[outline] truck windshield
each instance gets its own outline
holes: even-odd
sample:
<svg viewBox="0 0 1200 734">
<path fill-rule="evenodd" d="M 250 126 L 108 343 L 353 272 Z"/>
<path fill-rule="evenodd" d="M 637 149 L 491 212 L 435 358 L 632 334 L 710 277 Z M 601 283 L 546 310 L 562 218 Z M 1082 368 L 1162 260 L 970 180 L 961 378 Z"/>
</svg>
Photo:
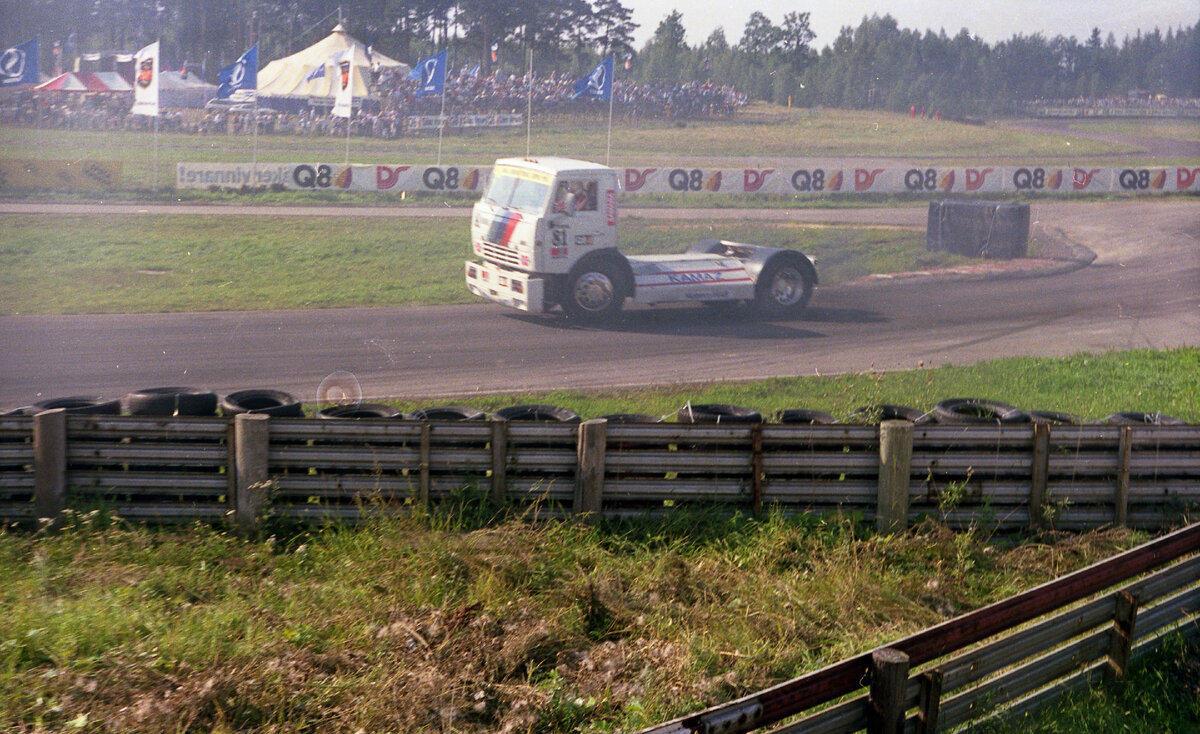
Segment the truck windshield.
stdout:
<svg viewBox="0 0 1200 734">
<path fill-rule="evenodd" d="M 549 192 L 549 186 L 525 178 L 503 175 L 494 175 L 485 195 L 485 200 L 499 206 L 530 212 L 540 212 L 545 206 Z"/>
</svg>

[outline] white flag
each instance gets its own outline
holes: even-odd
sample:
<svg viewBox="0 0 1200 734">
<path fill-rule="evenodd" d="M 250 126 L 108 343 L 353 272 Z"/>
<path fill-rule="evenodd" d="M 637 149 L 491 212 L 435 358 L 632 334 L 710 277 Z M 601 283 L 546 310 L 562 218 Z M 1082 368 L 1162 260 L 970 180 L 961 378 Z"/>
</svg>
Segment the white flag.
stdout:
<svg viewBox="0 0 1200 734">
<path fill-rule="evenodd" d="M 160 43 L 156 41 L 138 51 L 135 57 L 135 67 L 134 104 L 131 110 L 132 114 L 152 116 L 159 116 L 159 49 Z"/>
<path fill-rule="evenodd" d="M 336 81 L 340 85 L 336 89 L 335 103 L 331 115 L 348 118 L 352 117 L 354 63 L 354 49 L 353 44 L 334 60 L 337 71 Z"/>
</svg>

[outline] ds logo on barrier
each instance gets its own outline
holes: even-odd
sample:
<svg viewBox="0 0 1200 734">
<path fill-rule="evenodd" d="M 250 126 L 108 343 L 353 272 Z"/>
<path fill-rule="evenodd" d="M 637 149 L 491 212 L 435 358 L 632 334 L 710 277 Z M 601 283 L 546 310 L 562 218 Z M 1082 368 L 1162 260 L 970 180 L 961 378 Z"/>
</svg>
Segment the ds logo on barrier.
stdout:
<svg viewBox="0 0 1200 734">
<path fill-rule="evenodd" d="M 988 174 L 992 173 L 994 169 L 989 167 L 982 169 L 965 169 L 966 180 L 965 185 L 967 191 L 978 191 L 986 182 L 986 178 Z"/>
<path fill-rule="evenodd" d="M 766 181 L 768 176 L 776 169 L 766 169 L 762 170 L 750 169 L 744 169 L 743 191 L 747 193 L 751 193 L 759 191 Z"/>
<path fill-rule="evenodd" d="M 854 186 L 856 192 L 866 191 L 874 186 L 875 181 L 879 174 L 883 173 L 884 169 L 874 169 L 870 170 L 864 169 L 856 169 L 854 176 Z"/>
<path fill-rule="evenodd" d="M 1177 190 L 1184 190 L 1189 189 L 1193 186 L 1197 179 L 1198 174 L 1200 174 L 1200 168 L 1178 168 L 1176 186 Z"/>
<path fill-rule="evenodd" d="M 399 180 L 400 174 L 408 170 L 410 166 L 405 165 L 393 167 L 382 165 L 376 167 L 376 187 L 380 190 L 387 190 L 393 188 Z"/>
<path fill-rule="evenodd" d="M 624 190 L 628 192 L 637 191 L 641 189 L 645 184 L 648 177 L 659 169 L 653 168 L 647 169 L 625 169 L 625 185 Z"/>
</svg>

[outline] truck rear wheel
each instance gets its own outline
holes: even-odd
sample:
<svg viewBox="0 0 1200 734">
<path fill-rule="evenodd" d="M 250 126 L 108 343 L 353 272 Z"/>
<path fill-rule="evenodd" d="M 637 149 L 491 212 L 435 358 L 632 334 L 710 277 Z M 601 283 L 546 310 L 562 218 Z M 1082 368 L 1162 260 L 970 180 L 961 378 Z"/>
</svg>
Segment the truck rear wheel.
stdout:
<svg viewBox="0 0 1200 734">
<path fill-rule="evenodd" d="M 565 314 L 570 318 L 589 323 L 600 322 L 614 317 L 621 309 L 625 296 L 625 291 L 619 269 L 608 260 L 594 260 L 576 265 L 567 277 L 561 300 L 561 305 Z"/>
<path fill-rule="evenodd" d="M 761 270 L 756 283 L 755 302 L 755 309 L 760 316 L 767 318 L 795 318 L 804 309 L 811 297 L 814 285 L 800 259 L 787 253 L 780 253 L 768 261 Z"/>
</svg>

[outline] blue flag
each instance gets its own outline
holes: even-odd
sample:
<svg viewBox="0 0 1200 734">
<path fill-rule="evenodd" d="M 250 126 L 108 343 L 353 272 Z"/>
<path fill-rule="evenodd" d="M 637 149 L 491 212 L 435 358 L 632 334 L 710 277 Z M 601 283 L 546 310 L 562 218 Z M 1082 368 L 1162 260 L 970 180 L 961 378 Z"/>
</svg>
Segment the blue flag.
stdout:
<svg viewBox="0 0 1200 734">
<path fill-rule="evenodd" d="M 447 49 L 438 53 L 418 63 L 409 74 L 408 79 L 421 83 L 416 93 L 417 97 L 434 94 L 439 95 L 444 93 L 446 67 L 447 63 Z"/>
<path fill-rule="evenodd" d="M 571 99 L 577 99 L 581 97 L 602 100 L 611 99 L 614 68 L 614 57 L 610 56 L 595 67 L 588 75 L 576 82 Z"/>
<path fill-rule="evenodd" d="M 0 86 L 9 86 L 21 84 L 36 84 L 40 81 L 39 76 L 39 56 L 38 39 L 36 38 L 4 50 L 0 57 Z"/>
<path fill-rule="evenodd" d="M 315 67 L 308 75 L 305 79 L 305 82 L 310 82 L 316 79 L 324 78 L 325 74 L 325 64 L 323 61 L 320 65 Z"/>
<path fill-rule="evenodd" d="M 257 88 L 257 44 L 247 51 L 233 64 L 222 68 L 218 75 L 218 87 L 217 94 L 218 98 L 229 98 L 235 91 L 244 90 L 252 90 Z"/>
</svg>

